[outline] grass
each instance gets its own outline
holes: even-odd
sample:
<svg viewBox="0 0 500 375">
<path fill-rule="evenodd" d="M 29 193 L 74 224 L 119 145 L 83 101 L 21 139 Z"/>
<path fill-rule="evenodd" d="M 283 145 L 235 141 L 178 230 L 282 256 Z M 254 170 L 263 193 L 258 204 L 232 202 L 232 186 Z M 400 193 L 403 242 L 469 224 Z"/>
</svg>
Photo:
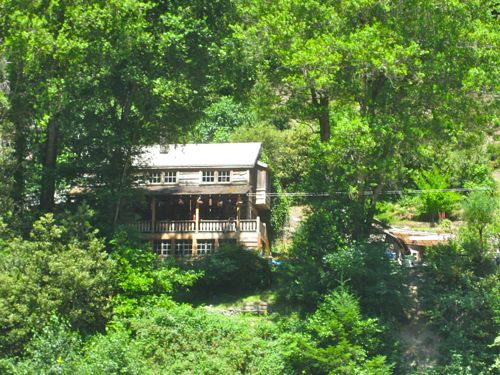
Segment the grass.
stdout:
<svg viewBox="0 0 500 375">
<path fill-rule="evenodd" d="M 401 220 L 393 220 L 391 224 L 393 227 L 404 228 L 409 228 L 410 230 L 419 231 L 438 233 L 445 233 L 450 232 L 442 228 L 439 224 L 435 223 L 420 221 L 399 219 Z M 458 232 L 458 228 L 463 225 L 463 221 L 451 221 L 451 232 L 454 233 Z"/>
<path fill-rule="evenodd" d="M 404 198 L 399 202 L 380 202 L 377 207 L 379 211 L 376 216 L 377 219 L 385 223 L 394 227 L 407 228 L 411 230 L 438 233 L 447 233 L 449 232 L 456 233 L 463 222 L 459 220 L 453 220 L 448 228 L 444 227 L 438 223 L 434 222 L 422 221 L 418 219 L 417 201 L 414 196 L 409 198 Z M 451 214 L 455 218 L 461 217 L 461 212 L 457 210 Z"/>
<path fill-rule="evenodd" d="M 215 307 L 225 308 L 236 307 L 240 307 L 246 304 L 263 301 L 273 305 L 277 299 L 277 290 L 274 288 L 254 292 L 232 294 L 228 293 L 215 293 L 210 295 L 198 296 L 193 300 L 188 301 L 195 306 L 206 305 L 211 305 Z"/>
<path fill-rule="evenodd" d="M 211 304 L 217 307 L 227 308 L 232 307 L 239 307 L 248 304 L 262 301 L 271 304 L 275 303 L 277 298 L 277 294 L 275 290 L 269 289 L 270 290 L 260 291 L 254 294 L 235 296 L 225 295 L 226 299 L 222 296 L 217 296 Z"/>
</svg>

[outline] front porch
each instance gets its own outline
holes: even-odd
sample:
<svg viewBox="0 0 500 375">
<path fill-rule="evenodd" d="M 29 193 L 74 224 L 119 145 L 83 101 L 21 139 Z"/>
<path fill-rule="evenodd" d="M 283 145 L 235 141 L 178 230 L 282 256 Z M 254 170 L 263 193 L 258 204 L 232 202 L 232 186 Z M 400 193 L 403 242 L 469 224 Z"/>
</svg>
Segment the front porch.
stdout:
<svg viewBox="0 0 500 375">
<path fill-rule="evenodd" d="M 153 242 L 155 251 L 161 256 L 194 257 L 209 254 L 224 243 L 237 243 L 246 248 L 255 249 L 263 249 L 266 253 L 269 249 L 266 224 L 257 219 L 245 220 L 199 220 L 159 221 L 153 224 L 150 220 L 143 220 L 130 225 L 143 234 L 143 238 Z"/>
<path fill-rule="evenodd" d="M 141 233 L 143 238 L 153 242 L 156 252 L 163 256 L 173 255 L 178 256 L 195 256 L 207 254 L 219 247 L 224 242 L 235 242 L 246 248 L 268 250 L 269 246 L 266 224 L 261 221 L 258 210 L 254 208 L 252 202 L 244 194 L 216 194 L 196 195 L 174 194 L 170 195 L 160 194 L 147 197 L 149 204 L 138 213 L 141 219 L 130 225 Z"/>
</svg>

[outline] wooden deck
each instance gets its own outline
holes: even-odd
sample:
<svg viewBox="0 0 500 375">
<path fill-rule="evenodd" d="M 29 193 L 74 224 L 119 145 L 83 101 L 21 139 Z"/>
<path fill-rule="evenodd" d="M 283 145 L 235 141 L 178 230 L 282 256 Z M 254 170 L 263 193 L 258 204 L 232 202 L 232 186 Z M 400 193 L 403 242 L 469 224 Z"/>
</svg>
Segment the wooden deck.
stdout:
<svg viewBox="0 0 500 375">
<path fill-rule="evenodd" d="M 214 240 L 216 248 L 222 240 L 235 240 L 244 247 L 248 248 L 269 250 L 269 244 L 266 225 L 258 218 L 250 220 L 207 220 L 157 221 L 155 224 L 148 220 L 139 221 L 129 225 L 142 233 L 144 238 L 152 241 L 157 240 L 192 240 L 194 248 L 199 240 Z"/>
</svg>

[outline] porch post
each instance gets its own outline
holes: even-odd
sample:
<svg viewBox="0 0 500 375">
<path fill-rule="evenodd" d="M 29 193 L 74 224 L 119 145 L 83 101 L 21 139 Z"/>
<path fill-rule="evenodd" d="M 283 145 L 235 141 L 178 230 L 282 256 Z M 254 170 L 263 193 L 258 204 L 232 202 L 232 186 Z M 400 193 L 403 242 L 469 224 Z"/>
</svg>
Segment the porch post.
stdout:
<svg viewBox="0 0 500 375">
<path fill-rule="evenodd" d="M 198 197 L 197 201 L 196 199 L 195 218 L 195 232 L 198 232 L 199 230 L 200 212 L 201 197 Z"/>
<path fill-rule="evenodd" d="M 236 222 L 237 230 L 238 232 L 240 227 L 241 209 L 242 203 L 240 195 L 238 195 L 236 205 Z"/>
<path fill-rule="evenodd" d="M 256 226 L 257 240 L 258 248 L 260 249 L 262 246 L 262 242 L 260 230 L 260 216 L 257 216 L 256 219 Z"/>
<path fill-rule="evenodd" d="M 157 204 L 156 200 L 156 196 L 154 196 L 152 197 L 151 206 L 151 210 L 152 214 L 151 221 L 151 230 L 152 232 L 156 232 L 156 208 Z"/>
</svg>

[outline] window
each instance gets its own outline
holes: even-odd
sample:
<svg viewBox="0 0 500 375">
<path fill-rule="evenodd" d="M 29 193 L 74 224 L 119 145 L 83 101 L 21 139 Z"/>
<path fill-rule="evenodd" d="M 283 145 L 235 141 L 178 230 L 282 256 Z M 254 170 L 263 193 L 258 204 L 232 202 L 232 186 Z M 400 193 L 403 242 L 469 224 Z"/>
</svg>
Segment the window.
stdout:
<svg viewBox="0 0 500 375">
<path fill-rule="evenodd" d="M 226 183 L 231 182 L 231 171 L 227 170 L 221 170 L 217 171 L 202 171 L 202 183 L 215 183 L 213 182 L 222 183 Z"/>
<path fill-rule="evenodd" d="M 164 257 L 172 255 L 172 245 L 170 240 L 158 240 L 154 241 L 154 251 L 159 255 Z"/>
<path fill-rule="evenodd" d="M 209 182 L 215 182 L 215 172 L 213 171 L 202 171 L 202 182 L 208 183 Z"/>
<path fill-rule="evenodd" d="M 164 179 L 165 183 L 170 184 L 175 184 L 177 181 L 177 172 L 175 171 L 167 171 L 166 170 Z"/>
<path fill-rule="evenodd" d="M 159 172 L 153 172 L 149 174 L 148 178 L 148 182 L 151 184 L 157 184 L 161 183 L 161 173 Z"/>
<path fill-rule="evenodd" d="M 180 240 L 175 242 L 175 255 L 178 256 L 191 256 L 192 254 L 192 241 L 190 240 Z"/>
<path fill-rule="evenodd" d="M 214 240 L 199 240 L 197 243 L 197 255 L 206 255 L 211 254 L 215 246 L 215 244 Z"/>
<path fill-rule="evenodd" d="M 231 178 L 231 174 L 230 171 L 218 171 L 218 181 L 219 183 L 230 182 Z"/>
</svg>

